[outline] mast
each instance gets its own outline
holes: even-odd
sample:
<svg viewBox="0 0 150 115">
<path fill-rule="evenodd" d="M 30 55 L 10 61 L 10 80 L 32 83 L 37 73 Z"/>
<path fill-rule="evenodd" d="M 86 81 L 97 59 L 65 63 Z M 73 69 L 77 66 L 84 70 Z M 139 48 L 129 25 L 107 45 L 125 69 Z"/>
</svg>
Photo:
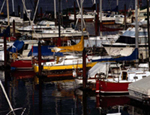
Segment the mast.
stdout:
<svg viewBox="0 0 150 115">
<path fill-rule="evenodd" d="M 61 17 L 60 14 L 61 12 L 60 11 L 61 7 L 60 9 L 61 5 L 60 4 L 61 0 L 59 0 L 59 4 L 58 2 L 59 6 L 58 17 L 58 23 L 59 29 L 58 27 L 59 32 L 59 36 L 57 42 L 57 46 L 61 46 L 61 37 L 60 39 L 61 35 L 61 30 L 60 26 L 61 22 L 60 24 Z"/>
<path fill-rule="evenodd" d="M 135 0 L 135 37 L 136 37 L 136 45 L 135 45 L 135 48 L 137 48 L 138 49 L 138 28 L 139 28 L 139 25 L 138 25 L 138 0 Z M 136 61 L 138 63 L 139 61 L 138 59 Z M 137 55 L 137 56 L 139 56 Z M 137 58 L 138 58 L 138 57 Z"/>
<path fill-rule="evenodd" d="M 55 24 L 56 26 L 56 0 L 54 0 L 54 14 Z"/>
<path fill-rule="evenodd" d="M 12 0 L 12 7 L 13 15 L 15 15 L 14 3 L 14 0 Z"/>
<path fill-rule="evenodd" d="M 81 3 L 80 2 L 81 6 L 81 10 L 80 8 L 81 16 L 81 25 L 82 37 L 83 35 L 83 7 L 82 3 L 83 5 L 83 0 L 80 1 Z"/>
<path fill-rule="evenodd" d="M 149 58 L 148 57 L 149 64 L 149 72 L 150 70 L 150 40 L 149 29 L 150 31 L 149 26 L 149 0 L 147 0 L 147 27 L 148 31 L 147 29 L 148 33 L 148 47 L 149 45 L 148 49 L 149 53 L 148 51 L 149 55 L 148 54 Z"/>
<path fill-rule="evenodd" d="M 100 25 L 102 24 L 102 0 L 100 0 Z M 102 37 L 102 32 L 100 30 L 100 37 Z M 100 26 L 100 27 L 101 27 L 102 26 Z"/>
<path fill-rule="evenodd" d="M 118 1 L 120 0 L 117 0 L 117 5 L 116 7 L 117 11 L 117 15 L 118 13 L 118 6 L 119 2 Z"/>
<path fill-rule="evenodd" d="M 9 12 L 9 4 L 8 0 L 6 1 L 7 3 L 7 15 L 8 23 L 8 27 L 10 25 Z"/>
</svg>

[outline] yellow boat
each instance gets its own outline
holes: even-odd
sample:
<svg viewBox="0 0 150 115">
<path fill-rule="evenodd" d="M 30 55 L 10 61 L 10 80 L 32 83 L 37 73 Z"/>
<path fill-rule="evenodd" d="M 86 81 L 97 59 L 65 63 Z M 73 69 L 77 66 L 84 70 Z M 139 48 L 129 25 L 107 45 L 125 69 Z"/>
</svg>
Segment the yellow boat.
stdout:
<svg viewBox="0 0 150 115">
<path fill-rule="evenodd" d="M 71 56 L 60 57 L 62 58 L 57 58 L 56 61 L 52 62 L 47 62 L 42 64 L 42 71 L 51 71 L 64 70 L 62 71 L 66 70 L 70 70 L 78 68 L 78 69 L 82 69 L 83 67 L 82 61 L 82 57 L 81 57 L 70 55 Z M 84 38 L 82 35 L 80 42 L 78 44 L 70 46 L 55 47 L 51 50 L 54 52 L 70 52 L 79 51 L 83 51 L 84 45 L 83 46 L 84 42 Z M 86 60 L 86 67 L 89 68 L 93 67 L 97 62 L 92 62 L 87 59 Z M 34 70 L 36 73 L 39 72 L 39 68 L 38 64 L 34 64 L 33 66 Z"/>
<path fill-rule="evenodd" d="M 58 70 L 69 70 L 79 68 L 77 69 L 82 69 L 83 65 L 82 61 L 83 63 L 82 57 L 75 56 L 71 55 L 68 56 L 62 57 L 61 58 L 57 58 L 55 61 L 51 62 L 42 63 L 43 69 L 41 70 L 45 71 Z M 91 62 L 90 60 L 86 59 L 86 67 L 89 68 L 94 66 L 97 62 Z M 39 68 L 38 64 L 34 64 L 33 67 L 35 72 L 39 72 Z"/>
<path fill-rule="evenodd" d="M 78 68 L 78 69 L 82 69 L 83 65 L 84 64 L 75 64 L 73 65 L 65 65 L 51 66 L 43 66 L 42 71 L 47 71 L 56 70 L 54 71 L 61 70 L 70 70 Z M 87 63 L 86 66 L 88 68 L 90 68 L 94 66 L 97 62 L 90 62 L 92 63 Z M 39 66 L 38 65 L 34 65 L 34 72 L 37 72 L 35 73 L 39 72 Z"/>
</svg>

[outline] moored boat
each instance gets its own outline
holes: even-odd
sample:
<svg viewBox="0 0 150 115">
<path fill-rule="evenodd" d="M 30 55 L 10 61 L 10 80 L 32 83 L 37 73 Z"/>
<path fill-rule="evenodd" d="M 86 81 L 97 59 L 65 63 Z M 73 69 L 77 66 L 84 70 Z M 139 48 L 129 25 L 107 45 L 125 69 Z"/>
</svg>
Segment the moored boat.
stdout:
<svg viewBox="0 0 150 115">
<path fill-rule="evenodd" d="M 42 70 L 45 71 L 56 71 L 61 70 L 63 71 L 68 70 L 72 70 L 77 68 L 78 69 L 82 69 L 83 67 L 82 61 L 82 57 L 66 56 L 65 57 L 61 57 L 60 59 L 53 61 L 55 62 L 50 62 L 42 63 L 42 68 L 43 66 Z M 87 60 L 87 64 L 86 67 L 89 68 L 93 67 L 97 62 L 89 62 L 88 58 Z M 39 68 L 38 64 L 34 64 L 33 67 L 35 72 L 39 72 Z"/>
<path fill-rule="evenodd" d="M 121 35 L 119 37 L 116 41 L 115 43 L 102 43 L 103 47 L 104 47 L 108 54 L 108 55 L 113 56 L 125 56 L 130 55 L 135 48 L 136 43 L 134 42 L 136 42 L 135 31 L 135 27 L 131 28 L 131 27 L 129 28 Z M 138 33 L 139 37 L 138 35 L 139 41 L 138 39 L 139 43 L 138 41 L 139 45 L 138 43 L 139 49 L 139 57 L 145 59 L 147 58 L 147 55 L 148 51 L 146 47 L 148 47 L 148 42 L 147 44 L 148 37 L 147 39 L 148 34 L 147 29 L 143 28 L 138 28 L 138 31 L 139 35 Z"/>
</svg>

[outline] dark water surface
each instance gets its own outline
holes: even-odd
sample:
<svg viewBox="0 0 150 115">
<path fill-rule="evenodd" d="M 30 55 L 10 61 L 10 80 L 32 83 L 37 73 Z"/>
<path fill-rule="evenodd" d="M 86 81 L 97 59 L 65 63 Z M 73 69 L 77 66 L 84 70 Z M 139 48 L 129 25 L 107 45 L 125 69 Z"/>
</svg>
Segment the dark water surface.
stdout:
<svg viewBox="0 0 150 115">
<path fill-rule="evenodd" d="M 39 93 L 39 80 L 35 74 L 31 72 L 27 71 L 16 71 L 14 72 L 9 72 L 10 76 L 7 80 L 7 82 L 6 82 L 4 81 L 5 77 L 2 77 L 4 74 L 2 71 L 1 78 L 2 82 L 3 80 L 3 84 L 5 87 L 5 83 L 7 83 L 7 93 L 13 108 L 21 108 L 19 107 L 25 108 L 24 114 L 22 115 L 82 115 L 83 113 L 83 108 L 86 107 L 86 109 L 87 115 L 104 115 L 108 112 L 114 112 L 118 111 L 118 105 L 120 106 L 120 110 L 122 114 L 123 115 L 150 115 L 149 106 L 143 105 L 143 103 L 142 102 L 138 102 L 129 98 L 128 95 L 97 95 L 93 92 L 91 92 L 87 91 L 83 93 L 82 91 L 77 89 L 75 90 L 73 87 L 74 83 L 73 80 L 67 80 L 51 82 L 46 82 L 44 81 L 42 85 L 42 104 L 40 104 Z M 1 88 L 0 89 L 0 115 L 6 115 L 9 111 L 10 109 L 8 105 L 7 101 Z M 83 106 L 85 101 L 82 100 L 83 94 L 85 94 L 86 100 L 86 106 Z M 22 109 L 17 111 L 16 110 L 16 115 L 21 115 Z"/>
</svg>

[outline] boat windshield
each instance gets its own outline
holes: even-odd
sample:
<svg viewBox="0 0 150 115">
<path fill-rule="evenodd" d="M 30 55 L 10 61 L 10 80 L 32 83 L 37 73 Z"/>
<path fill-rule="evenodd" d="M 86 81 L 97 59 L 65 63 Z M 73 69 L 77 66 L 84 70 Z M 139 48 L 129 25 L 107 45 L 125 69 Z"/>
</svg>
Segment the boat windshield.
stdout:
<svg viewBox="0 0 150 115">
<path fill-rule="evenodd" d="M 123 34 L 123 36 L 135 36 L 135 31 L 125 31 Z"/>
<path fill-rule="evenodd" d="M 135 36 L 135 31 L 128 30 L 124 32 L 123 35 L 124 36 Z M 139 36 L 147 36 L 149 34 L 145 31 L 142 31 L 138 32 Z"/>
<path fill-rule="evenodd" d="M 135 44 L 135 38 L 134 37 L 126 36 L 120 36 L 116 42 L 117 43 L 122 43 L 131 44 Z"/>
</svg>

